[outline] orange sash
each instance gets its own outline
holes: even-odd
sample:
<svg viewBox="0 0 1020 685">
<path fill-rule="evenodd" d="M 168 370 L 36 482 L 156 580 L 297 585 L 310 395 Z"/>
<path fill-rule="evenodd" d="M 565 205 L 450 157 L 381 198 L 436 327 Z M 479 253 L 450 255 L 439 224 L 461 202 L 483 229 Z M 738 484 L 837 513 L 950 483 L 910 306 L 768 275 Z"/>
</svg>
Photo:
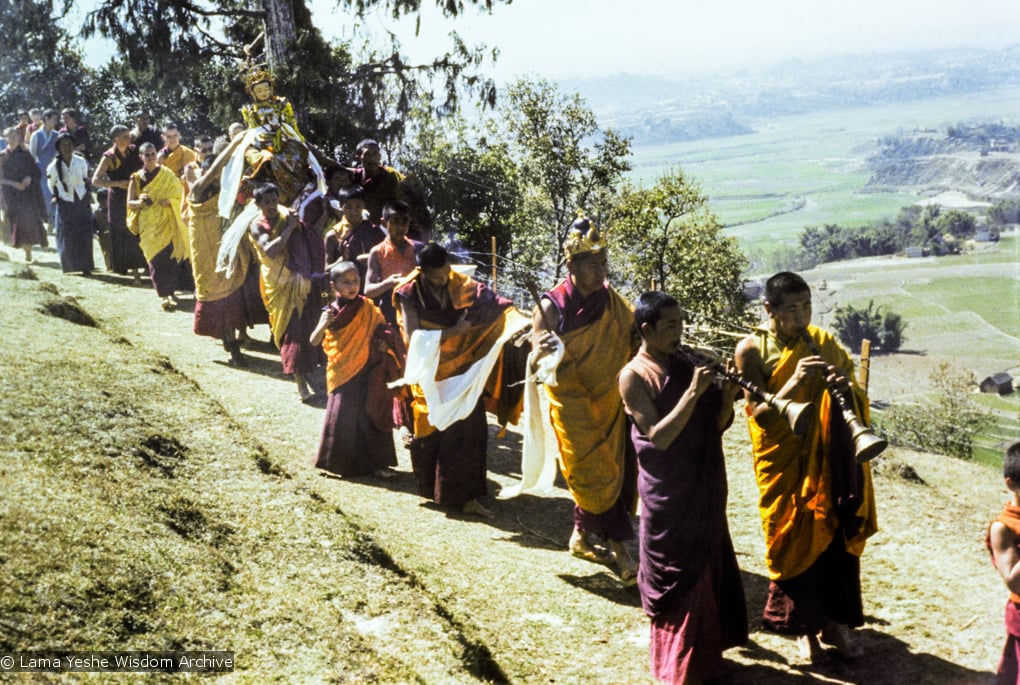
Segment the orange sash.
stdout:
<svg viewBox="0 0 1020 685">
<path fill-rule="evenodd" d="M 746 407 L 754 459 L 754 465 L 760 493 L 759 508 L 766 540 L 766 560 L 771 580 L 789 579 L 805 572 L 829 545 L 839 524 L 831 489 L 830 465 L 831 437 L 830 418 L 832 403 L 824 381 L 819 374 L 813 374 L 789 399 L 801 402 L 814 401 L 819 417 L 804 436 L 796 436 L 785 422 L 781 421 L 767 430 L 758 424 Z M 877 531 L 877 517 L 869 464 L 863 464 L 863 499 L 855 515 L 863 520 L 857 535 L 846 541 L 846 550 L 859 557 L 863 552 L 866 539 Z M 827 362 L 842 369 L 850 376 L 858 406 L 863 408 L 863 419 L 867 421 L 867 399 L 855 383 L 853 362 L 831 334 L 811 325 L 808 330 Z M 784 349 L 766 384 L 766 390 L 777 393 L 795 372 L 798 360 L 812 354 L 804 340 Z M 759 340 L 759 350 L 765 350 L 763 340 Z"/>
<path fill-rule="evenodd" d="M 328 359 L 326 374 L 328 392 L 332 392 L 356 376 L 368 364 L 374 334 L 377 327 L 386 323 L 379 310 L 370 300 L 363 300 L 361 305 L 348 324 L 336 330 L 327 327 L 322 343 L 322 347 Z"/>
</svg>

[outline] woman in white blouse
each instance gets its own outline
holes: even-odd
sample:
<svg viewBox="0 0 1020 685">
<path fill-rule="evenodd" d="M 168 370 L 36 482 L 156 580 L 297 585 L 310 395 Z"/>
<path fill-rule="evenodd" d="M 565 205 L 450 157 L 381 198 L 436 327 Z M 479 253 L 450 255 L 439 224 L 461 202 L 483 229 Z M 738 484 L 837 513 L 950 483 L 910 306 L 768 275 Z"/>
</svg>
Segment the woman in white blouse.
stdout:
<svg viewBox="0 0 1020 685">
<path fill-rule="evenodd" d="M 56 142 L 57 154 L 47 169 L 47 181 L 57 207 L 56 226 L 56 244 L 63 272 L 80 272 L 88 276 L 94 268 L 93 251 L 93 220 L 88 182 L 89 176 L 88 164 L 82 156 L 74 151 L 74 137 L 68 133 L 61 133 Z"/>
</svg>

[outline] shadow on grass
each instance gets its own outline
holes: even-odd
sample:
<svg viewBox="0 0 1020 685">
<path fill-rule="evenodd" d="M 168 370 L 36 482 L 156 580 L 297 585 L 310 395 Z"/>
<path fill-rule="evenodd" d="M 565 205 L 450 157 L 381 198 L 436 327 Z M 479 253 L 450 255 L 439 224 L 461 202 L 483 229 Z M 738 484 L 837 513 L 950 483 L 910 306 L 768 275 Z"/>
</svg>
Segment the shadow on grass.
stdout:
<svg viewBox="0 0 1020 685">
<path fill-rule="evenodd" d="M 839 657 L 834 649 L 826 648 L 820 662 L 812 665 L 791 665 L 785 657 L 774 651 L 763 647 L 752 639 L 746 645 L 730 650 L 727 654 L 758 662 L 754 664 L 730 664 L 731 672 L 724 682 L 764 685 L 785 685 L 789 683 L 865 683 L 869 685 L 974 685 L 994 682 L 994 676 L 990 672 L 971 669 L 930 654 L 912 652 L 906 643 L 890 635 L 870 629 L 854 630 L 857 639 L 864 649 L 864 656 L 856 660 L 846 660 Z M 796 649 L 791 643 L 790 652 Z"/>
<path fill-rule="evenodd" d="M 148 274 L 143 275 L 139 281 L 135 282 L 133 276 L 126 274 L 122 275 L 111 272 L 93 272 L 88 278 L 91 280 L 118 286 L 151 289 L 153 288 Z"/>
<path fill-rule="evenodd" d="M 787 656 L 762 644 L 760 628 L 761 603 L 758 599 L 762 585 L 767 593 L 768 579 L 742 572 L 748 600 L 750 639 L 746 644 L 727 651 L 724 655 L 758 663 L 746 664 L 730 662 L 725 683 L 753 683 L 757 685 L 785 685 L 789 683 L 864 683 L 870 685 L 974 685 L 993 682 L 993 675 L 989 672 L 977 671 L 929 654 L 912 652 L 908 644 L 889 634 L 869 628 L 856 629 L 853 634 L 865 653 L 857 660 L 847 660 L 840 657 L 834 648 L 824 646 L 822 658 L 815 664 L 791 664 Z M 777 638 L 789 641 L 789 648 L 782 651 L 788 655 L 798 652 L 793 638 Z M 866 624 L 879 625 L 884 622 L 872 617 L 866 617 Z"/>
<path fill-rule="evenodd" d="M 641 606 L 640 597 L 636 584 L 629 587 L 623 586 L 619 578 L 611 570 L 605 569 L 589 575 L 558 574 L 558 577 L 568 584 L 620 605 L 637 607 Z"/>
</svg>

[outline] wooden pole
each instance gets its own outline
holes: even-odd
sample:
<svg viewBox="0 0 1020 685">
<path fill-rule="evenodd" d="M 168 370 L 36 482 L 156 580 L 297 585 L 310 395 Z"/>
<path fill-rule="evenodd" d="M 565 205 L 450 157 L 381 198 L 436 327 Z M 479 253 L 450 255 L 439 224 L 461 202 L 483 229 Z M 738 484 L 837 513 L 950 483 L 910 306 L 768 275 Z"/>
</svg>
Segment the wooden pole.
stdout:
<svg viewBox="0 0 1020 685">
<path fill-rule="evenodd" d="M 496 238 L 494 235 L 490 236 L 491 246 L 491 288 L 496 291 L 497 267 L 497 256 L 496 249 L 497 245 Z"/>
<path fill-rule="evenodd" d="M 871 341 L 865 338 L 862 342 L 862 346 L 860 366 L 861 367 L 859 377 L 862 388 L 867 396 L 869 382 L 870 368 Z"/>
</svg>

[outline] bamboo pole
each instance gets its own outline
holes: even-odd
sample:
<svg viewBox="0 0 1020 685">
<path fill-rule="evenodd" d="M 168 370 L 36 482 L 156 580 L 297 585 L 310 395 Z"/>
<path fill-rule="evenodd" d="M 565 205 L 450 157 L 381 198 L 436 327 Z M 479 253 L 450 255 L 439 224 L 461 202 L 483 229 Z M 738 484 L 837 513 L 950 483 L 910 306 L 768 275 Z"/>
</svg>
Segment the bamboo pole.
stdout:
<svg viewBox="0 0 1020 685">
<path fill-rule="evenodd" d="M 497 254 L 496 249 L 497 245 L 496 238 L 494 235 L 490 236 L 491 244 L 491 287 L 495 292 L 496 288 L 497 268 Z"/>
<path fill-rule="evenodd" d="M 869 382 L 870 368 L 871 344 L 871 340 L 865 339 L 862 342 L 862 346 L 859 377 L 862 388 L 867 396 Z"/>
</svg>

